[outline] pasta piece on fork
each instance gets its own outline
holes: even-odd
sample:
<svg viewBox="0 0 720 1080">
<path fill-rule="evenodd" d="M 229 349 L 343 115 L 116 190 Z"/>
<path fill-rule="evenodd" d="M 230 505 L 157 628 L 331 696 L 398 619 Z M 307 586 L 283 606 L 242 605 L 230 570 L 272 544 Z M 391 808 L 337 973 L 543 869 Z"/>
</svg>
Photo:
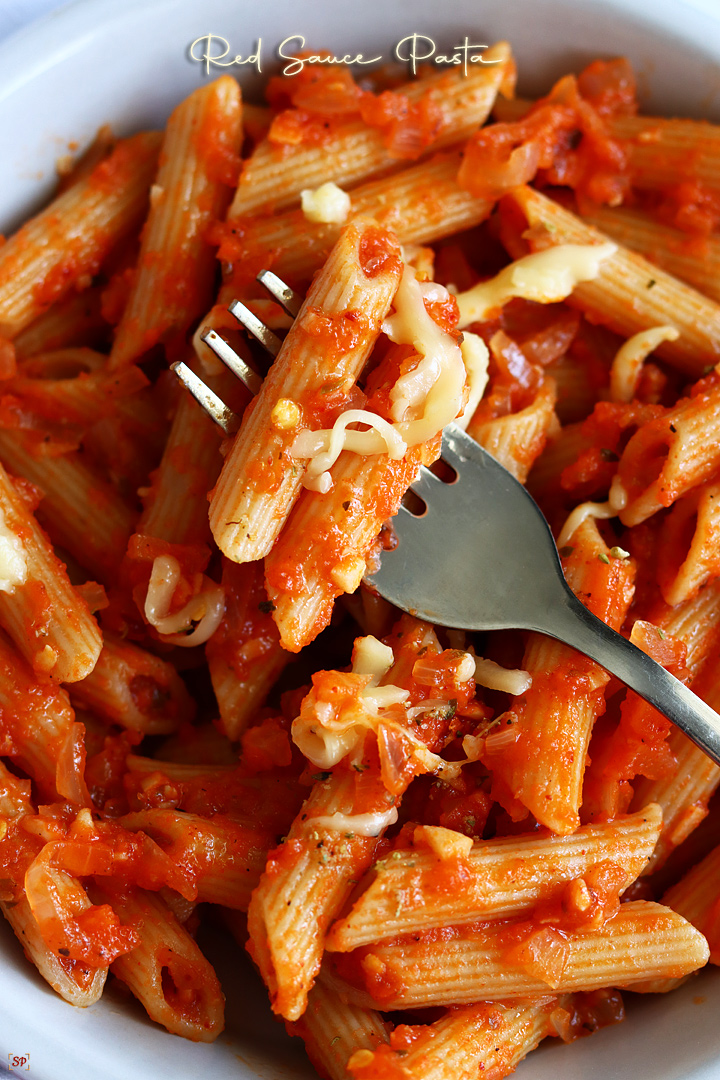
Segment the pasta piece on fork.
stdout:
<svg viewBox="0 0 720 1080">
<path fill-rule="evenodd" d="M 312 419 L 330 385 L 349 394 L 373 347 L 398 286 L 402 268 L 399 246 L 393 235 L 366 221 L 355 221 L 345 228 L 320 274 L 315 279 L 302 308 L 243 423 L 227 457 L 210 503 L 210 522 L 217 545 L 233 561 L 246 563 L 265 556 L 275 541 L 301 489 L 303 470 L 289 453 L 298 432 L 318 425 Z"/>
</svg>

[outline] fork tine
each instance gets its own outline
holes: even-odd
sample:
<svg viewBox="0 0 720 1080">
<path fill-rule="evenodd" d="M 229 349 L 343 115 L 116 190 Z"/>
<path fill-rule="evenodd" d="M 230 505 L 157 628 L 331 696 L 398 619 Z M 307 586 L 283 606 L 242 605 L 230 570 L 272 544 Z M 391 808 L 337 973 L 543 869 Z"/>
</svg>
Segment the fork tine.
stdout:
<svg viewBox="0 0 720 1080">
<path fill-rule="evenodd" d="M 413 528 L 422 523 L 423 518 L 416 515 L 404 505 L 401 503 L 397 513 L 392 519 L 392 529 L 399 541 L 402 537 L 403 533 L 409 528 Z"/>
<path fill-rule="evenodd" d="M 231 347 L 215 330 L 209 329 L 202 332 L 200 336 L 202 341 L 209 346 L 214 353 L 232 373 L 236 375 L 253 395 L 257 394 L 262 384 L 262 379 Z"/>
<path fill-rule="evenodd" d="M 420 498 L 428 500 L 432 498 L 433 490 L 437 490 L 437 484 L 443 485 L 443 481 L 434 475 L 428 468 L 421 466 L 415 480 L 409 485 L 411 490 Z"/>
<path fill-rule="evenodd" d="M 252 311 L 239 301 L 235 300 L 229 305 L 228 310 L 240 323 L 273 357 L 277 356 L 282 342 Z"/>
<path fill-rule="evenodd" d="M 240 417 L 232 410 L 181 360 L 170 365 L 171 369 L 204 410 L 227 435 L 235 434 L 240 425 Z"/>
<path fill-rule="evenodd" d="M 272 272 L 268 270 L 263 270 L 257 275 L 256 280 L 265 287 L 271 295 L 293 319 L 298 315 L 303 302 L 302 297 Z"/>
<path fill-rule="evenodd" d="M 449 424 L 443 431 L 441 457 L 447 464 L 453 466 L 457 472 L 465 461 L 468 450 L 473 456 L 477 454 L 475 440 L 463 430 L 454 424 Z"/>
</svg>

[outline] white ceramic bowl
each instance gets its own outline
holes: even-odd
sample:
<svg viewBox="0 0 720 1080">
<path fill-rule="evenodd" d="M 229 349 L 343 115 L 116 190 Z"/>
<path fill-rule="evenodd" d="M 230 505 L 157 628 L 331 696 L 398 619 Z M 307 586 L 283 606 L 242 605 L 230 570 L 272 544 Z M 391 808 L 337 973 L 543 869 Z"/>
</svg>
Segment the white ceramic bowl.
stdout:
<svg viewBox="0 0 720 1080">
<path fill-rule="evenodd" d="M 510 39 L 518 61 L 521 89 L 530 92 L 548 87 L 553 78 L 600 55 L 627 55 L 636 67 L 645 110 L 720 120 L 720 11 L 717 0 L 484 0 L 454 0 L 443 7 L 435 0 L 271 0 L 261 4 L 229 0 L 81 0 L 19 33 L 0 46 L 0 125 L 4 149 L 0 162 L 0 229 L 6 233 L 45 198 L 52 187 L 55 161 L 73 139 L 85 143 L 102 123 L 111 122 L 120 134 L 163 121 L 175 103 L 202 80 L 201 66 L 188 58 L 189 43 L 208 32 L 228 39 L 232 53 L 247 54 L 261 37 L 264 77 L 272 69 L 275 47 L 289 35 L 304 34 L 309 45 L 390 58 L 396 41 L 412 33 L 428 35 L 447 48 L 469 35 L 472 42 Z M 270 1016 L 263 990 L 242 955 L 215 941 L 209 945 L 228 996 L 227 1032 L 211 1047 L 186 1043 L 151 1024 L 136 1004 L 113 990 L 89 1010 L 75 1010 L 56 997 L 30 967 L 6 925 L 0 926 L 0 1074 L 13 1056 L 28 1056 L 30 1080 L 166 1080 L 196 1080 L 200 1077 L 283 1080 L 314 1077 L 298 1040 L 290 1040 Z M 632 1001 L 629 1021 L 567 1047 L 549 1040 L 517 1070 L 522 1080 L 720 1080 L 720 972 L 707 971 L 674 995 Z M 250 89 L 261 77 L 245 71 Z"/>
</svg>

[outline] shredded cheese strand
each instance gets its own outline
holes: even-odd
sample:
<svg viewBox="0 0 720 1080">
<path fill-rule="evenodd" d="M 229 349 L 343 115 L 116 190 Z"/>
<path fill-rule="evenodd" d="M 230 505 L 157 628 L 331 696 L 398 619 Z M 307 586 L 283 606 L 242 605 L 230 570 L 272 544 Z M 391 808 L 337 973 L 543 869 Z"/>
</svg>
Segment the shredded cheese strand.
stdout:
<svg viewBox="0 0 720 1080">
<path fill-rule="evenodd" d="M 394 343 L 412 345 L 421 357 L 420 363 L 411 371 L 400 377 L 390 393 L 393 424 L 366 410 L 348 410 L 339 416 L 330 430 L 300 432 L 291 446 L 292 457 L 309 459 L 303 480 L 305 488 L 326 493 L 332 486 L 330 470 L 344 449 L 365 455 L 387 454 L 393 460 L 400 460 L 409 448 L 432 439 L 461 412 L 466 379 L 466 367 L 460 347 L 451 336 L 436 324 L 425 309 L 424 296 L 439 300 L 447 292 L 435 283 L 419 283 L 410 267 L 406 263 L 394 302 L 395 313 L 383 322 L 383 330 Z M 365 431 L 349 430 L 349 424 L 366 423 L 372 430 Z"/>
<path fill-rule="evenodd" d="M 475 657 L 475 682 L 491 689 L 505 692 L 515 696 L 519 696 L 526 692 L 532 684 L 532 677 L 528 671 L 521 669 L 507 669 L 491 660 L 480 657 Z"/>
<path fill-rule="evenodd" d="M 26 555 L 21 538 L 14 533 L 7 525 L 4 515 L 0 511 L 0 592 L 13 593 L 18 585 L 22 585 L 26 582 L 28 571 Z"/>
<path fill-rule="evenodd" d="M 616 516 L 624 506 L 627 497 L 623 489 L 619 489 L 625 496 L 625 501 L 622 500 L 622 496 L 618 499 L 619 492 L 614 496 L 612 486 L 608 501 L 604 503 L 596 503 L 588 501 L 577 506 L 568 516 L 557 538 L 557 545 L 559 549 L 567 544 L 578 527 L 589 517 L 597 519 L 609 519 Z"/>
<path fill-rule="evenodd" d="M 456 296 L 460 312 L 459 328 L 463 329 L 471 323 L 486 321 L 510 299 L 520 297 L 540 303 L 549 303 L 565 300 L 581 282 L 593 280 L 597 277 L 602 263 L 617 252 L 617 245 L 610 241 L 599 245 L 561 244 L 523 257 L 513 262 L 488 281 L 482 282 Z"/>
<path fill-rule="evenodd" d="M 192 647 L 204 643 L 214 634 L 221 622 L 225 611 L 225 596 L 223 587 L 207 580 L 205 589 L 190 599 L 182 609 L 172 615 L 168 614 L 174 593 L 181 576 L 180 564 L 173 555 L 160 555 L 154 560 L 144 608 L 145 616 L 164 641 L 184 647 Z M 190 633 L 186 633 L 194 622 L 198 623 Z"/>
<path fill-rule="evenodd" d="M 462 415 L 455 420 L 456 425 L 465 431 L 484 394 L 488 381 L 489 350 L 483 338 L 466 330 L 463 335 L 463 340 L 460 347 L 463 360 L 465 364 L 469 389 L 469 396 Z"/>
<path fill-rule="evenodd" d="M 663 325 L 641 331 L 629 338 L 619 349 L 612 363 L 610 375 L 610 399 L 615 402 L 630 402 L 635 395 L 645 360 L 663 341 L 676 341 L 680 335 L 675 326 Z"/>
<path fill-rule="evenodd" d="M 307 819 L 306 825 L 369 837 L 378 836 L 398 820 L 398 810 L 393 807 L 383 812 L 379 811 L 353 815 L 347 815 L 337 811 L 331 815 L 319 816 Z"/>
</svg>

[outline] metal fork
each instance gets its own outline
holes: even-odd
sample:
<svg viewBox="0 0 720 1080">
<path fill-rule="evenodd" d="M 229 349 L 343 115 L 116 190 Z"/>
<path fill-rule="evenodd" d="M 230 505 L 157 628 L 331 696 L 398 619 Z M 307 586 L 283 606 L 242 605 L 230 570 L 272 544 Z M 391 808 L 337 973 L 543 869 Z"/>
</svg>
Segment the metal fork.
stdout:
<svg viewBox="0 0 720 1080">
<path fill-rule="evenodd" d="M 720 716 L 700 698 L 636 646 L 596 617 L 577 599 L 564 578 L 555 541 L 542 512 L 524 487 L 477 442 L 452 423 L 443 432 L 442 459 L 457 473 L 455 482 L 446 483 L 424 467 L 410 489 L 427 505 L 421 517 L 402 506 L 393 524 L 398 546 L 382 555 L 380 569 L 365 581 L 384 598 L 405 611 L 442 626 L 471 630 L 524 629 L 541 632 L 568 644 L 593 659 L 663 713 L 720 765 Z"/>
<path fill-rule="evenodd" d="M 425 503 L 426 511 L 419 517 L 402 505 L 393 522 L 398 546 L 382 555 L 380 568 L 364 581 L 398 608 L 438 625 L 466 630 L 524 629 L 544 633 L 573 647 L 593 659 L 663 713 L 720 765 L 720 716 L 688 688 L 637 647 L 596 617 L 577 599 L 565 581 L 553 536 L 541 511 L 524 487 L 477 442 L 452 423 L 443 431 L 442 458 L 457 476 L 453 482 L 445 482 L 424 467 L 410 488 Z M 171 367 L 204 408 L 228 435 L 238 429 L 240 419 L 185 364 L 177 363 Z M 200 337 L 255 394 L 262 380 L 214 330 L 201 333 Z M 229 309 L 273 357 L 278 352 L 280 340 L 245 306 L 235 301 Z M 263 271 L 257 278 L 293 318 L 297 314 L 302 299 L 273 274 Z"/>
<path fill-rule="evenodd" d="M 172 363 L 171 368 L 199 404 L 227 435 L 234 434 L 239 427 L 241 418 L 183 361 Z M 201 340 L 208 346 L 227 368 L 240 379 L 254 396 L 259 391 L 262 381 L 261 376 L 213 329 L 206 328 L 200 335 Z M 238 321 L 260 344 L 272 358 L 276 357 L 282 342 L 248 307 L 236 299 L 227 308 Z M 269 270 L 261 270 L 256 279 L 293 319 L 297 316 L 302 303 L 302 297 Z"/>
</svg>

